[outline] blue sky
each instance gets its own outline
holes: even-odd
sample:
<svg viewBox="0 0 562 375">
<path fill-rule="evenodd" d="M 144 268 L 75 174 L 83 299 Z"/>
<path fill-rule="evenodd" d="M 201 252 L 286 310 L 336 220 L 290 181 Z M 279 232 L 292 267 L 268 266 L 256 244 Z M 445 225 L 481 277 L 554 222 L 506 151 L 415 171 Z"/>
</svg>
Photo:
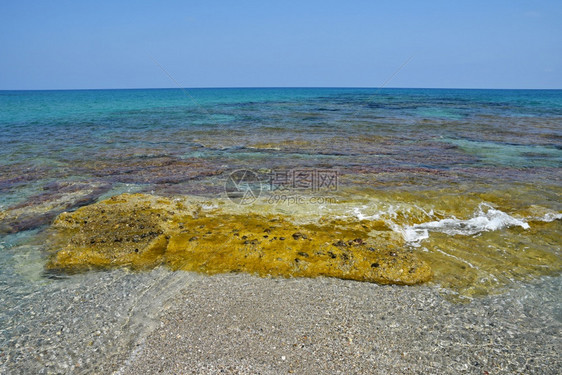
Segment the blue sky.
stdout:
<svg viewBox="0 0 562 375">
<path fill-rule="evenodd" d="M 222 1 L 214 0 L 192 1 L 54 1 L 0 0 L 0 89 L 51 89 L 172 87 L 176 86 L 152 59 L 157 60 L 183 87 L 340 87 L 378 87 L 412 55 L 411 60 L 390 83 L 389 87 L 529 88 L 562 88 L 562 1 L 523 1 L 519 0 L 457 1 L 314 1 Z"/>
</svg>

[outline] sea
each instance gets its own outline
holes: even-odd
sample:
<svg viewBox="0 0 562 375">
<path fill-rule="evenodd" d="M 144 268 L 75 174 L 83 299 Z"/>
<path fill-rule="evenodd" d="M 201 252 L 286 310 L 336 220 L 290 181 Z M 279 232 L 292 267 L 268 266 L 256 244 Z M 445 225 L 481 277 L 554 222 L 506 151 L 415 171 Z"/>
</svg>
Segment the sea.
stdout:
<svg viewBox="0 0 562 375">
<path fill-rule="evenodd" d="M 115 319 L 116 325 L 134 308 L 124 302 L 111 304 L 108 299 L 117 301 L 116 295 L 101 297 L 109 285 L 119 285 L 124 294 L 157 296 L 160 284 L 170 287 L 169 277 L 178 278 L 181 273 L 159 268 L 138 273 L 126 269 L 54 274 L 44 270 L 50 253 L 42 242 L 42 234 L 59 214 L 123 193 L 143 193 L 169 197 L 186 196 L 203 198 L 213 202 L 229 201 L 242 211 L 279 214 L 298 222 L 317 222 L 327 218 L 378 222 L 388 240 L 417 254 L 431 265 L 435 278 L 430 284 L 453 303 L 466 303 L 546 280 L 560 288 L 562 265 L 562 90 L 403 89 L 399 88 L 176 88 L 156 89 L 28 91 L 0 91 L 0 349 L 0 361 L 62 362 L 88 369 L 87 356 L 69 353 L 80 341 L 77 333 L 72 340 L 56 342 L 64 327 L 54 326 L 49 315 L 66 311 L 83 298 Z M 98 324 L 80 328 L 93 338 L 89 345 L 104 354 L 111 339 L 98 343 L 94 337 L 105 337 Z M 45 348 L 43 357 L 35 348 L 67 347 L 56 355 Z"/>
</svg>

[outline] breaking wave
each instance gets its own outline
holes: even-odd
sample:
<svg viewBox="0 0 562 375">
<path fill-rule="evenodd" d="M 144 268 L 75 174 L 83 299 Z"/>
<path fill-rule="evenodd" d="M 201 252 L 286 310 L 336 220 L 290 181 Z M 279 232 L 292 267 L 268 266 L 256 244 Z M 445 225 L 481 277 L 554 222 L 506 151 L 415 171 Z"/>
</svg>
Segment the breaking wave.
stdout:
<svg viewBox="0 0 562 375">
<path fill-rule="evenodd" d="M 550 222 L 562 219 L 562 213 L 552 212 L 545 213 L 544 215 L 524 218 L 517 218 L 497 209 L 486 203 L 481 203 L 472 218 L 466 219 L 459 219 L 453 216 L 449 218 L 421 223 L 412 225 L 399 225 L 391 219 L 384 220 L 390 228 L 403 236 L 404 240 L 412 245 L 418 245 L 423 240 L 429 238 L 430 232 L 438 232 L 450 235 L 461 235 L 468 236 L 477 234 L 483 232 L 500 230 L 505 228 L 518 226 L 524 229 L 530 229 L 529 222 Z M 354 213 L 357 218 L 361 220 L 366 219 L 379 219 L 381 215 L 373 215 L 369 216 L 362 214 L 360 210 L 356 209 Z"/>
</svg>

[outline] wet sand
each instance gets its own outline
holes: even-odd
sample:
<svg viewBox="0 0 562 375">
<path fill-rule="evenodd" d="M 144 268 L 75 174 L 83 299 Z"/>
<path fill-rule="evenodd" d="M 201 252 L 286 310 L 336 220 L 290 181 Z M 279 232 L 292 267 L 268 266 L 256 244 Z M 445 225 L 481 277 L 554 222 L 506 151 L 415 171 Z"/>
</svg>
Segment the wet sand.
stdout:
<svg viewBox="0 0 562 375">
<path fill-rule="evenodd" d="M 547 278 L 532 284 L 515 284 L 511 290 L 501 295 L 478 298 L 469 303 L 453 303 L 441 296 L 442 290 L 433 285 L 410 286 L 394 286 L 327 278 L 261 278 L 245 274 L 223 274 L 213 276 L 158 268 L 149 272 L 134 273 L 123 270 L 85 273 L 47 282 L 41 279 L 23 289 L 21 298 L 6 299 L 0 314 L 0 374 L 218 374 L 460 374 L 557 374 L 561 372 L 562 285 L 560 278 Z"/>
<path fill-rule="evenodd" d="M 447 302 L 433 286 L 387 286 L 334 279 L 264 279 L 242 274 L 232 274 L 199 278 L 184 289 L 169 304 L 170 308 L 160 316 L 156 329 L 134 348 L 119 374 L 214 374 L 218 373 L 235 374 L 474 374 L 558 374 L 562 371 L 561 344 L 561 292 L 559 279 L 546 279 L 537 284 L 524 286 L 502 295 L 485 297 L 463 304 Z"/>
</svg>

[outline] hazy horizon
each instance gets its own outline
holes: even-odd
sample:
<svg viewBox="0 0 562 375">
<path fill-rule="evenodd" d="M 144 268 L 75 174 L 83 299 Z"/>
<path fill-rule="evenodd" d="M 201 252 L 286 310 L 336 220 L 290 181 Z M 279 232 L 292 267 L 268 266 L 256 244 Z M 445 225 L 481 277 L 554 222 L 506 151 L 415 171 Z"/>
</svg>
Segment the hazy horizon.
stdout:
<svg viewBox="0 0 562 375">
<path fill-rule="evenodd" d="M 124 90 L 197 90 L 246 89 L 343 89 L 387 90 L 466 90 L 515 91 L 561 91 L 562 88 L 480 88 L 476 87 L 472 88 L 460 87 L 372 87 L 320 86 L 313 87 L 303 86 L 280 86 L 276 87 L 272 86 L 268 87 L 262 86 L 234 87 L 236 86 L 226 87 L 220 87 L 215 87 L 125 87 L 103 88 L 76 88 L 38 89 L 0 89 L 0 92 L 13 91 L 69 91 Z"/>
</svg>

